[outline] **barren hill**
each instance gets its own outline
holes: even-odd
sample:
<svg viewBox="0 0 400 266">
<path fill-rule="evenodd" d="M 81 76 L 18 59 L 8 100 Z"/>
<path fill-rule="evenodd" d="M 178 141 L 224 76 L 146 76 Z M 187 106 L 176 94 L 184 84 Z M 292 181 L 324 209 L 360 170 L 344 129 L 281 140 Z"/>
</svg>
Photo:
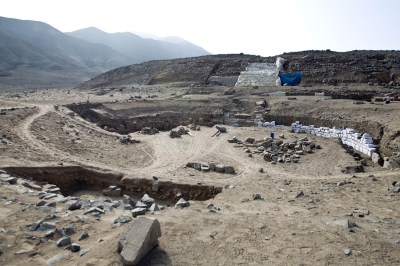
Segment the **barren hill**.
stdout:
<svg viewBox="0 0 400 266">
<path fill-rule="evenodd" d="M 119 68 L 101 74 L 80 86 L 86 88 L 93 88 L 103 86 L 111 86 L 135 83 L 146 85 L 179 82 L 201 84 L 217 83 L 224 78 L 237 79 L 241 72 L 251 63 L 275 63 L 277 57 L 264 57 L 240 54 L 233 54 L 229 55 L 214 55 L 162 61 L 152 61 Z M 395 85 L 400 82 L 400 51 L 358 51 L 344 52 L 322 51 L 303 51 L 279 55 L 286 59 L 285 70 L 290 71 L 301 71 L 305 74 L 301 85 L 325 84 L 334 85 L 339 83 L 346 84 L 386 84 Z"/>
</svg>

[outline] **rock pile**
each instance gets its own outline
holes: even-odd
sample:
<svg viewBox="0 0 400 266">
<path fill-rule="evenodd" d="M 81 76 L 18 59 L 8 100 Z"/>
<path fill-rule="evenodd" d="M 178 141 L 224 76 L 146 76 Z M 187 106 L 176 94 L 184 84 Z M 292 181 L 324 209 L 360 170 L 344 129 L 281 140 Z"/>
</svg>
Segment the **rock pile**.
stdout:
<svg viewBox="0 0 400 266">
<path fill-rule="evenodd" d="M 141 129 L 140 132 L 142 134 L 153 135 L 160 132 L 159 131 L 157 128 L 149 127 L 145 127 Z"/>
<path fill-rule="evenodd" d="M 208 163 L 200 162 L 190 162 L 186 164 L 186 167 L 193 168 L 197 170 L 206 172 L 211 171 L 215 172 L 231 174 L 235 174 L 235 170 L 233 166 L 226 165 L 218 163 L 212 162 Z"/>
<path fill-rule="evenodd" d="M 177 130 L 171 130 L 169 133 L 170 138 L 178 138 L 182 136 L 182 135 L 189 134 L 189 129 L 186 128 L 182 126 L 183 127 L 181 127 Z"/>
<path fill-rule="evenodd" d="M 118 137 L 119 140 L 121 144 L 137 143 L 141 143 L 139 142 L 141 141 L 133 139 L 131 135 L 122 135 Z"/>
<path fill-rule="evenodd" d="M 187 127 L 191 130 L 195 131 L 199 131 L 200 129 L 200 125 L 194 124 L 189 124 Z"/>
<path fill-rule="evenodd" d="M 136 216 L 144 215 L 148 212 L 154 213 L 155 211 L 159 211 L 164 209 L 164 207 L 157 204 L 154 199 L 149 196 L 148 194 L 144 194 L 142 198 L 136 203 L 131 211 L 133 217 L 138 217 Z"/>
<path fill-rule="evenodd" d="M 384 157 L 383 160 L 383 167 L 385 168 L 392 169 L 396 168 L 400 168 L 400 152 L 396 152 L 392 157 Z"/>
<path fill-rule="evenodd" d="M 11 138 L 4 134 L 3 133 L 1 140 L 0 138 L 0 143 L 4 144 L 5 145 L 12 145 L 12 143 Z"/>
<path fill-rule="evenodd" d="M 244 148 L 245 153 L 249 154 L 249 158 L 253 156 L 253 154 L 257 154 L 262 155 L 265 161 L 271 162 L 271 164 L 282 163 L 297 163 L 302 156 L 308 153 L 314 153 L 316 149 L 320 149 L 322 147 L 313 141 L 309 141 L 306 137 L 292 142 L 285 142 L 282 140 L 275 140 L 271 138 L 266 138 L 260 141 L 256 141 L 255 138 L 249 137 L 242 141 L 238 139 L 234 136 L 233 138 L 228 140 L 229 143 L 234 143 Z"/>
</svg>

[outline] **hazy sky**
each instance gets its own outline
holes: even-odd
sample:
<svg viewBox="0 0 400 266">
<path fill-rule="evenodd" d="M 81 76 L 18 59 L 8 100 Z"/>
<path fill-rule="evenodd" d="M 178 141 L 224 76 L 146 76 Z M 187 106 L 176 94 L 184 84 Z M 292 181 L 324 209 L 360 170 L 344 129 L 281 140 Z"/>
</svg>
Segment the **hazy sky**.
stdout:
<svg viewBox="0 0 400 266">
<path fill-rule="evenodd" d="M 0 16 L 29 20 L 43 21 L 64 32 L 71 31 L 93 26 L 107 32 L 144 32 L 162 37 L 171 36 L 178 36 L 196 44 L 213 53 L 242 53 L 268 56 L 292 51 L 330 49 L 336 51 L 361 50 L 365 49 L 382 50 L 400 50 L 400 0 L 288 0 L 282 1 L 270 0 L 121 0 L 1 0 Z"/>
</svg>

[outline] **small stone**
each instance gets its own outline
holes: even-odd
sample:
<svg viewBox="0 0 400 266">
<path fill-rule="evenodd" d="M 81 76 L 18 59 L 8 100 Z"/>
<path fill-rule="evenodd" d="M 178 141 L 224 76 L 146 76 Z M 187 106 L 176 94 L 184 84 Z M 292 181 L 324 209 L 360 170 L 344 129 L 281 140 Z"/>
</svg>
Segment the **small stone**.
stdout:
<svg viewBox="0 0 400 266">
<path fill-rule="evenodd" d="M 42 189 L 42 187 L 34 184 L 29 183 L 24 181 L 24 182 L 21 183 L 22 185 L 26 187 L 34 190 L 41 191 Z"/>
<path fill-rule="evenodd" d="M 115 219 L 114 220 L 113 222 L 114 224 L 119 223 L 127 223 L 131 221 L 132 221 L 132 217 L 125 215 L 121 215 L 119 216 Z"/>
<path fill-rule="evenodd" d="M 54 229 L 56 228 L 56 225 L 54 223 L 44 222 L 40 224 L 39 229 L 45 231 L 45 230 Z"/>
<path fill-rule="evenodd" d="M 79 209 L 82 207 L 82 203 L 78 200 L 72 203 L 68 206 L 68 210 L 72 210 L 71 211 Z"/>
<path fill-rule="evenodd" d="M 80 257 L 81 257 L 87 253 L 92 249 L 90 248 L 86 248 L 88 249 L 84 249 L 80 251 Z"/>
<path fill-rule="evenodd" d="M 257 193 L 257 194 L 252 195 L 253 200 L 263 200 L 263 199 L 260 194 Z"/>
<path fill-rule="evenodd" d="M 57 241 L 57 247 L 63 247 L 68 245 L 71 244 L 71 238 L 69 236 L 65 236 L 63 237 Z"/>
<path fill-rule="evenodd" d="M 224 168 L 224 172 L 228 174 L 235 174 L 235 168 L 234 170 L 233 166 L 225 166 Z"/>
<path fill-rule="evenodd" d="M 55 227 L 54 229 L 53 229 L 46 231 L 45 236 L 46 237 L 48 238 L 53 237 L 56 231 Z"/>
<path fill-rule="evenodd" d="M 85 212 L 84 213 L 84 214 L 95 213 L 104 214 L 105 212 L 105 211 L 97 207 L 91 207 L 90 209 Z"/>
<path fill-rule="evenodd" d="M 214 204 L 209 204 L 208 206 L 207 204 L 207 209 L 215 209 L 215 208 Z"/>
<path fill-rule="evenodd" d="M 147 194 L 145 194 L 141 199 L 140 201 L 146 204 L 147 206 L 148 207 L 149 207 L 156 201 Z"/>
<path fill-rule="evenodd" d="M 8 177 L 10 178 L 6 178 L 5 181 L 12 185 L 15 185 L 17 182 L 17 178 L 15 177 Z"/>
<path fill-rule="evenodd" d="M 348 256 L 349 255 L 351 255 L 352 251 L 351 249 L 345 249 L 344 248 L 343 253 Z"/>
<path fill-rule="evenodd" d="M 109 187 L 105 189 L 102 191 L 103 195 L 112 197 L 116 197 L 121 196 L 121 192 L 122 192 L 121 188 L 117 188 L 116 186 L 109 186 Z"/>
<path fill-rule="evenodd" d="M 6 246 L 2 244 L 0 244 L 0 255 L 1 255 L 5 252 Z"/>
<path fill-rule="evenodd" d="M 76 243 L 72 243 L 70 246 L 71 253 L 72 252 L 78 252 L 80 249 L 80 245 Z"/>
<path fill-rule="evenodd" d="M 175 204 L 175 208 L 182 208 L 189 207 L 190 205 L 190 203 L 184 199 L 182 198 Z"/>
<path fill-rule="evenodd" d="M 302 191 L 298 192 L 300 193 L 296 193 L 298 194 L 294 197 L 296 198 L 303 197 L 304 196 L 304 192 Z"/>
<path fill-rule="evenodd" d="M 67 235 L 71 235 L 75 233 L 74 227 L 73 224 L 68 224 L 68 225 L 64 227 L 64 230 Z"/>
<path fill-rule="evenodd" d="M 129 204 L 124 204 L 123 208 L 125 209 L 123 210 L 132 210 L 133 208 L 133 206 Z"/>
<path fill-rule="evenodd" d="M 40 207 L 44 206 L 47 202 L 43 200 L 39 201 L 36 205 L 36 206 Z"/>
<path fill-rule="evenodd" d="M 144 214 L 148 211 L 147 210 L 146 208 L 136 208 L 132 210 L 131 209 L 132 216 L 135 217 L 139 216 L 140 215 L 146 215 Z"/>
<path fill-rule="evenodd" d="M 225 170 L 225 165 L 221 164 L 216 164 L 215 167 L 215 171 L 218 172 L 224 172 Z"/>
<path fill-rule="evenodd" d="M 263 173 L 264 171 L 263 167 L 262 169 L 261 167 L 259 170 L 260 173 Z"/>
<path fill-rule="evenodd" d="M 84 232 L 79 238 L 78 240 L 81 241 L 87 239 L 89 236 L 90 235 L 86 232 Z"/>
<path fill-rule="evenodd" d="M 147 204 L 140 201 L 138 201 L 135 206 L 137 208 L 147 208 L 148 207 Z"/>
<path fill-rule="evenodd" d="M 123 195 L 123 196 L 122 200 L 124 204 L 129 204 L 133 206 L 135 205 L 135 203 L 133 199 L 128 195 Z"/>
<path fill-rule="evenodd" d="M 160 210 L 159 206 L 155 203 L 153 203 L 149 209 L 150 212 L 160 211 Z"/>
</svg>

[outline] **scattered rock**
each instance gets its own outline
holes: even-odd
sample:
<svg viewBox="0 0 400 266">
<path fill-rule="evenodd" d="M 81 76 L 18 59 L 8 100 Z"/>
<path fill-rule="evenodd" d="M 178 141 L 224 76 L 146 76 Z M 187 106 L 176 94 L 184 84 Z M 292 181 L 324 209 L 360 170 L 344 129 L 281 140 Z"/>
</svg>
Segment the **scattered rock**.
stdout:
<svg viewBox="0 0 400 266">
<path fill-rule="evenodd" d="M 73 224 L 69 224 L 63 228 L 65 233 L 68 235 L 71 235 L 75 233 L 74 227 Z"/>
<path fill-rule="evenodd" d="M 57 241 L 57 247 L 63 247 L 71 244 L 71 238 L 69 236 L 65 236 L 63 237 Z"/>
<path fill-rule="evenodd" d="M 226 133 L 227 131 L 225 127 L 223 126 L 219 126 L 217 125 L 215 126 L 217 130 L 221 133 Z"/>
<path fill-rule="evenodd" d="M 105 211 L 97 207 L 93 207 L 89 208 L 85 213 L 84 211 L 84 216 L 85 214 L 94 213 L 99 213 L 104 214 L 105 212 Z"/>
<path fill-rule="evenodd" d="M 252 195 L 253 200 L 264 200 L 264 198 L 262 198 L 260 194 L 257 193 L 257 194 Z"/>
<path fill-rule="evenodd" d="M 131 221 L 132 221 L 132 217 L 125 215 L 121 215 L 119 216 L 115 219 L 114 220 L 113 222 L 114 224 L 119 223 L 127 223 Z"/>
<path fill-rule="evenodd" d="M 112 197 L 116 197 L 121 196 L 122 191 L 120 190 L 122 189 L 115 186 L 109 186 L 109 187 L 103 190 L 102 191 L 103 195 Z"/>
<path fill-rule="evenodd" d="M 9 177 L 5 179 L 5 181 L 12 185 L 15 185 L 17 182 L 17 178 L 15 177 Z"/>
<path fill-rule="evenodd" d="M 139 264 L 140 260 L 153 248 L 158 245 L 158 239 L 161 235 L 160 225 L 157 219 L 154 219 L 146 217 L 139 217 L 131 223 L 128 230 L 124 233 L 122 238 L 118 241 L 118 253 L 119 251 L 124 265 L 135 265 Z"/>
<path fill-rule="evenodd" d="M 182 208 L 189 207 L 190 205 L 190 203 L 184 199 L 182 198 L 175 204 L 175 208 Z"/>
<path fill-rule="evenodd" d="M 147 213 L 147 208 L 136 208 L 132 210 L 131 209 L 132 216 L 135 217 L 142 215 L 145 215 L 146 211 Z"/>
<path fill-rule="evenodd" d="M 82 250 L 81 249 L 79 256 L 80 254 L 80 258 L 81 257 L 87 253 L 91 250 L 91 248 L 87 248 Z"/>
<path fill-rule="evenodd" d="M 20 183 L 24 186 L 31 189 L 39 191 L 42 191 L 42 187 L 38 185 L 32 184 L 28 182 L 24 181 L 25 182 Z"/>
<path fill-rule="evenodd" d="M 39 230 L 46 231 L 51 229 L 55 229 L 56 227 L 56 225 L 54 223 L 44 222 L 40 224 L 39 229 Z"/>
<path fill-rule="evenodd" d="M 84 232 L 79 238 L 78 240 L 81 241 L 87 239 L 89 236 L 90 235 L 86 232 Z"/>
<path fill-rule="evenodd" d="M 160 210 L 159 206 L 155 203 L 153 203 L 149 209 L 150 212 L 160 211 Z"/>
<path fill-rule="evenodd" d="M 343 253 L 348 256 L 349 255 L 351 255 L 352 251 L 351 249 L 345 249 L 344 248 Z"/>
<path fill-rule="evenodd" d="M 303 197 L 304 196 L 304 192 L 302 191 L 300 191 L 300 192 L 296 194 L 295 198 Z"/>
<path fill-rule="evenodd" d="M 80 245 L 76 243 L 72 243 L 70 246 L 71 253 L 72 252 L 76 252 L 80 251 Z"/>
<path fill-rule="evenodd" d="M 224 172 L 228 174 L 235 174 L 235 170 L 233 166 L 225 166 L 224 168 Z"/>
<path fill-rule="evenodd" d="M 68 210 L 72 210 L 71 211 L 79 209 L 82 207 L 82 202 L 79 200 L 76 201 L 72 203 L 68 206 Z"/>
<path fill-rule="evenodd" d="M 357 209 L 353 210 L 352 214 L 353 216 L 364 217 L 370 214 L 369 210 L 364 210 Z"/>
<path fill-rule="evenodd" d="M 144 203 L 148 206 L 146 207 L 149 207 L 156 201 L 152 198 L 147 194 L 146 194 L 141 198 L 140 202 Z"/>
<path fill-rule="evenodd" d="M 341 171 L 343 173 L 353 174 L 356 173 L 364 172 L 364 167 L 361 165 L 358 165 L 354 166 L 347 166 L 342 168 Z"/>
</svg>

